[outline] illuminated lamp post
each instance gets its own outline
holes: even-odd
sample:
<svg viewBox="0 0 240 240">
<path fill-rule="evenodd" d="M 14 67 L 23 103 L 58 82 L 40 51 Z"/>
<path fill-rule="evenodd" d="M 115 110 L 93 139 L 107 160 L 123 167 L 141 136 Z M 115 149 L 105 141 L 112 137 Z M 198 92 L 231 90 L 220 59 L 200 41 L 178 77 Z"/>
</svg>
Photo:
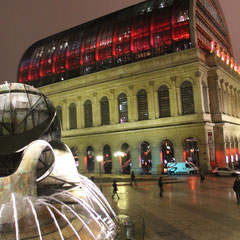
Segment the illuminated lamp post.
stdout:
<svg viewBox="0 0 240 240">
<path fill-rule="evenodd" d="M 124 152 L 121 152 L 119 151 L 114 153 L 114 156 L 118 161 L 120 156 L 123 157 L 124 157 Z M 120 165 L 119 163 L 120 166 L 121 171 L 122 169 L 121 170 L 122 166 L 122 161 Z"/>
<path fill-rule="evenodd" d="M 101 169 L 101 164 L 103 160 L 103 156 L 100 155 L 96 157 L 96 158 L 99 163 L 99 169 L 100 183 L 100 189 L 102 193 L 102 184 Z"/>
</svg>

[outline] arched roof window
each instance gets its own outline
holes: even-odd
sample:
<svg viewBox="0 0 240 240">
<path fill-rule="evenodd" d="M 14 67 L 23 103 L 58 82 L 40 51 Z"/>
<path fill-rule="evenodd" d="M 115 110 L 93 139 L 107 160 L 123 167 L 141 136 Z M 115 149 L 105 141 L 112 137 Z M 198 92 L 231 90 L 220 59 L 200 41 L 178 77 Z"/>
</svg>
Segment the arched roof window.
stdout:
<svg viewBox="0 0 240 240">
<path fill-rule="evenodd" d="M 160 119 L 162 117 L 169 117 L 170 115 L 170 106 L 169 91 L 168 87 L 166 85 L 162 85 L 158 90 L 158 94 L 159 108 L 159 115 Z"/>
<path fill-rule="evenodd" d="M 188 81 L 186 81 L 182 83 L 180 87 L 181 93 L 182 112 L 182 115 L 193 114 L 195 113 L 194 101 L 193 90 L 192 83 Z"/>
<path fill-rule="evenodd" d="M 92 110 L 92 102 L 90 100 L 86 100 L 84 104 L 84 116 L 85 124 L 85 128 L 92 127 L 93 125 Z"/>
<path fill-rule="evenodd" d="M 128 106 L 127 97 L 125 93 L 121 93 L 118 97 L 118 103 L 119 119 L 119 123 L 129 122 L 128 121 Z"/>
<path fill-rule="evenodd" d="M 137 93 L 138 115 L 138 120 L 147 120 L 148 118 L 148 103 L 147 94 L 146 90 L 142 89 Z"/>
<path fill-rule="evenodd" d="M 101 125 L 109 125 L 110 123 L 109 105 L 109 102 L 107 97 L 106 96 L 102 98 L 100 102 L 101 116 Z"/>
<path fill-rule="evenodd" d="M 69 106 L 69 129 L 76 129 L 77 127 L 77 112 L 76 105 L 75 103 L 71 103 Z"/>
</svg>

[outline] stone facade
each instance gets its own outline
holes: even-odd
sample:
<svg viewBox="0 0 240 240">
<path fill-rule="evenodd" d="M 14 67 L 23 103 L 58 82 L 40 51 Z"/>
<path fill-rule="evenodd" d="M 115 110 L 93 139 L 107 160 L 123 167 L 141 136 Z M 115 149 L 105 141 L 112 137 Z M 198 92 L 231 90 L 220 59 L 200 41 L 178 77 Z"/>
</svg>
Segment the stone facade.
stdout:
<svg viewBox="0 0 240 240">
<path fill-rule="evenodd" d="M 39 88 L 54 104 L 62 109 L 62 116 L 63 140 L 69 147 L 74 147 L 78 150 L 79 166 L 79 172 L 87 172 L 86 150 L 90 145 L 94 151 L 94 156 L 103 155 L 103 148 L 106 144 L 111 148 L 112 158 L 112 173 L 121 173 L 121 157 L 114 157 L 114 153 L 121 150 L 121 146 L 126 142 L 129 146 L 131 153 L 131 169 L 138 173 L 142 173 L 141 156 L 141 144 L 145 141 L 150 144 L 151 151 L 152 165 L 150 173 L 155 174 L 163 172 L 162 141 L 167 140 L 172 142 L 174 150 L 174 157 L 177 162 L 182 162 L 186 160 L 186 152 L 184 148 L 185 139 L 196 139 L 198 148 L 193 151 L 197 156 L 197 164 L 207 172 L 215 165 L 226 165 L 226 157 L 227 155 L 230 166 L 237 162 L 239 157 L 240 127 L 240 108 L 239 104 L 240 90 L 240 79 L 237 73 L 223 62 L 214 54 L 203 54 L 199 49 L 193 48 L 192 49 L 153 58 L 82 76 Z M 193 91 L 194 114 L 182 115 L 181 84 L 186 81 L 191 82 Z M 167 86 L 169 90 L 170 110 L 170 117 L 159 117 L 158 88 L 163 85 Z M 143 88 L 147 93 L 148 120 L 138 121 L 138 115 L 137 92 Z M 118 95 L 124 92 L 127 96 L 128 112 L 128 122 L 119 124 Z M 100 101 L 105 95 L 109 101 L 110 125 L 101 125 L 101 116 Z M 92 101 L 93 127 L 85 128 L 84 117 L 84 104 L 87 99 Z M 71 103 L 75 103 L 77 120 L 76 129 L 70 129 L 70 120 L 69 107 Z M 99 166 L 95 160 L 94 172 L 99 172 Z"/>
</svg>

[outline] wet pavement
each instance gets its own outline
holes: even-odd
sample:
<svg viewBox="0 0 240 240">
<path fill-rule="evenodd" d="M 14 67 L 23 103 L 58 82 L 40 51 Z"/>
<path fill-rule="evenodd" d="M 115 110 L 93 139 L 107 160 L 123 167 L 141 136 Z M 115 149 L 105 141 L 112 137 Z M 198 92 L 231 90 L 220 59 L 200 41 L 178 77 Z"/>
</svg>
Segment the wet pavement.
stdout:
<svg viewBox="0 0 240 240">
<path fill-rule="evenodd" d="M 137 185 L 132 187 L 129 184 L 129 177 L 113 176 L 110 178 L 103 178 L 103 193 L 117 214 L 123 214 L 139 220 L 135 228 L 136 239 L 143 239 L 139 231 L 145 231 L 144 238 L 146 240 L 213 240 L 217 239 L 230 240 L 240 240 L 240 205 L 237 205 L 235 195 L 232 189 L 232 186 L 235 179 L 231 177 L 206 177 L 205 183 L 200 183 L 199 177 L 195 176 L 184 176 L 172 177 L 164 176 L 164 191 L 162 199 L 159 195 L 159 189 L 157 183 L 158 176 L 145 176 L 137 178 Z M 118 179 L 118 193 L 121 200 L 112 199 L 112 179 Z"/>
</svg>

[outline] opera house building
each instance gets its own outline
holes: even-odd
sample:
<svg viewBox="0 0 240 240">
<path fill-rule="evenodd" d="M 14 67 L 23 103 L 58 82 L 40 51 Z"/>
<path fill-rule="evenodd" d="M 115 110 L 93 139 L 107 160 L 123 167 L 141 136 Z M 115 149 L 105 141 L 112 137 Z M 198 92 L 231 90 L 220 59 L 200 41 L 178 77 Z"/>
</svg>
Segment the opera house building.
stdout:
<svg viewBox="0 0 240 240">
<path fill-rule="evenodd" d="M 104 173 L 119 173 L 128 174 L 131 170 L 138 174 L 161 174 L 168 162 L 191 162 L 208 172 L 215 166 L 237 166 L 239 159 L 240 127 L 240 68 L 235 61 L 226 22 L 218 0 L 148 0 L 48 37 L 35 43 L 26 50 L 19 64 L 18 82 L 28 84 L 38 88 L 42 92 L 53 102 L 62 126 L 62 139 L 71 149 L 80 173 L 94 172 L 98 173 L 99 167 L 96 156 L 103 156 L 102 169 Z"/>
</svg>

